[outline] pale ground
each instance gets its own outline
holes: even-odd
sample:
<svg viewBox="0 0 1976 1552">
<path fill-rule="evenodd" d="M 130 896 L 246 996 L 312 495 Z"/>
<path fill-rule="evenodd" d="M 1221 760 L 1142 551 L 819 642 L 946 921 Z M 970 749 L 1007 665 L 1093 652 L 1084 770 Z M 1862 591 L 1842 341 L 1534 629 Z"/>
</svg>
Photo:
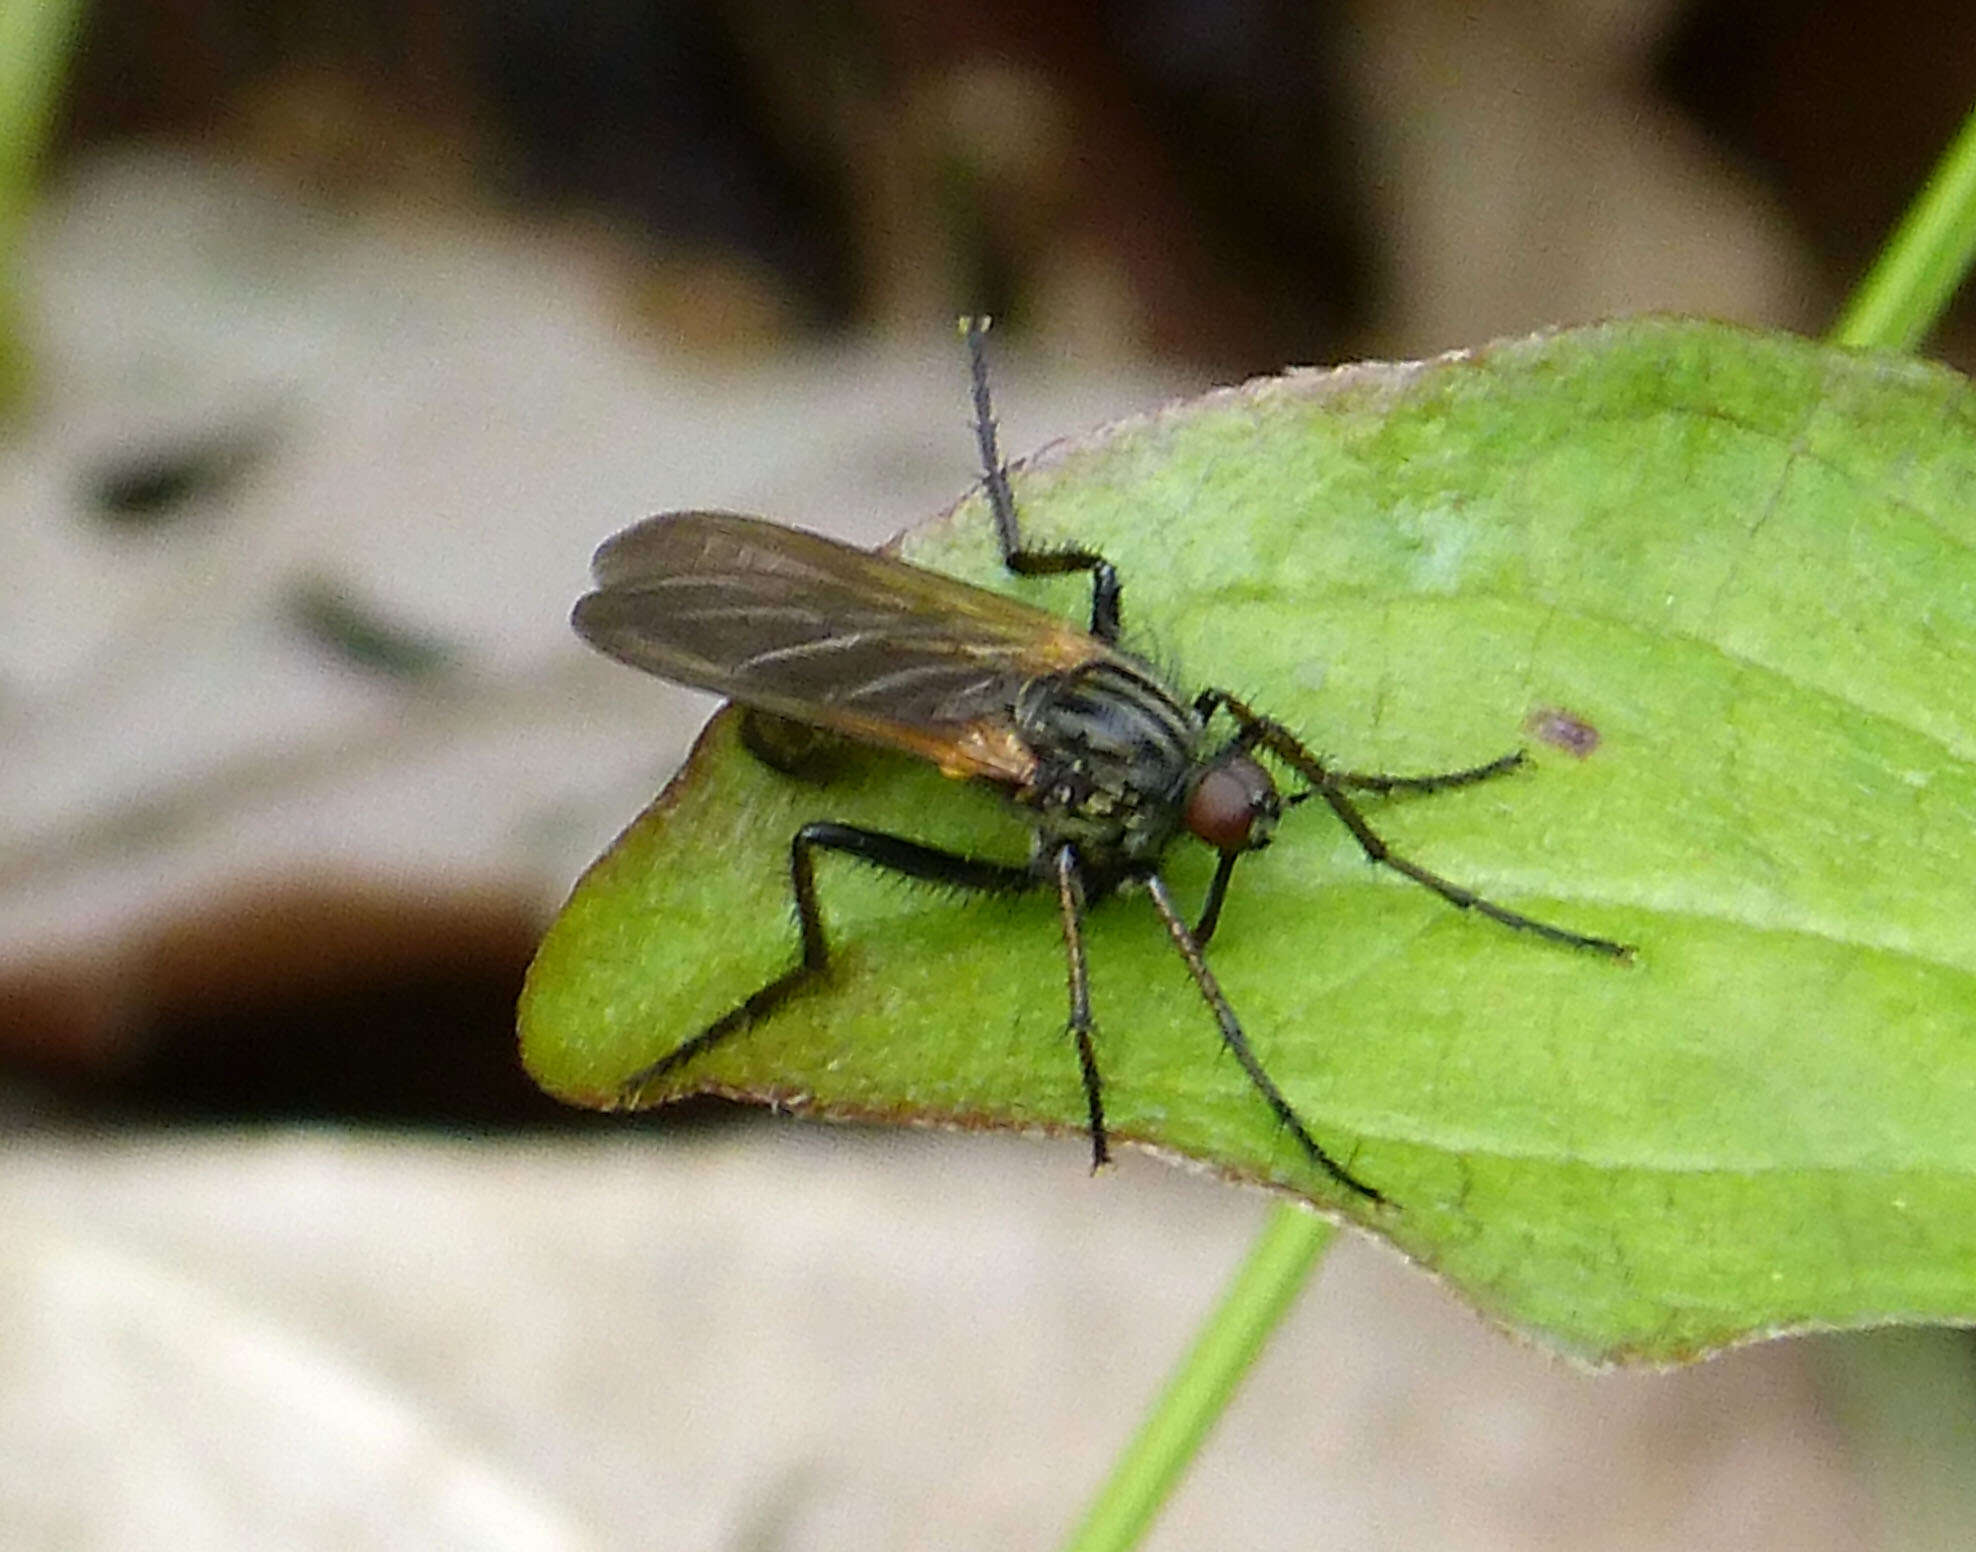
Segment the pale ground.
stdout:
<svg viewBox="0 0 1976 1552">
<path fill-rule="evenodd" d="M 602 273 L 556 242 L 497 229 L 330 217 L 203 165 L 155 161 L 102 169 L 60 193 L 35 253 L 49 398 L 0 449 L 7 608 L 0 615 L 0 956 L 115 966 L 119 936 L 255 877 L 348 876 L 410 889 L 475 885 L 551 902 L 678 757 L 701 702 L 583 656 L 563 624 L 597 538 L 661 505 L 733 505 L 873 541 L 959 495 L 973 472 L 956 354 L 943 328 L 909 352 L 866 347 L 722 372 L 667 359 L 612 311 Z M 780 1124 L 676 1141 L 449 1145 L 321 1132 L 82 1140 L 16 1132 L 0 1174 L 0 1542 L 10 1548 L 986 1548 L 1046 1546 L 1063 1532 L 1261 1218 L 1261 1200 L 1139 1159 L 1092 1181 L 1078 1145 L 855 1133 Z M 1877 1541 L 1876 1480 L 1834 1418 L 1833 1343 L 1776 1343 L 1678 1374 L 1584 1377 L 1482 1326 L 1435 1285 L 1360 1239 L 1333 1255 L 1149 1544 L 1158 1548 L 1849 1548 Z M 266 450 L 215 520 L 133 543 L 79 522 L 79 472 L 104 451 L 208 427 L 250 435 Z M 297 575 L 321 576 L 460 645 L 467 667 L 419 695 L 327 670 L 277 628 L 279 596 Z M 1168 376 L 1081 378 L 1010 359 L 999 384 L 1008 445 L 1019 451 L 1192 386 Z M 1715 220 L 1723 191 L 1709 189 L 1660 242 Z M 1762 255 L 1755 221 L 1728 247 Z"/>
<path fill-rule="evenodd" d="M 862 1134 L 788 1125 L 688 1143 L 478 1147 L 308 1134 L 13 1148 L 0 1183 L 0 1515 L 9 1548 L 999 1548 L 1051 1546 L 1064 1532 L 1262 1217 L 1263 1201 L 1139 1158 L 1093 1182 L 1077 1145 Z M 1673 1374 L 1583 1376 L 1484 1327 L 1429 1280 L 1362 1240 L 1340 1245 L 1255 1372 L 1149 1545 L 1181 1548 L 1766 1549 L 1819 1552 L 1870 1545 L 1871 1505 L 1825 1403 L 1818 1343 L 1776 1343 Z"/>
</svg>

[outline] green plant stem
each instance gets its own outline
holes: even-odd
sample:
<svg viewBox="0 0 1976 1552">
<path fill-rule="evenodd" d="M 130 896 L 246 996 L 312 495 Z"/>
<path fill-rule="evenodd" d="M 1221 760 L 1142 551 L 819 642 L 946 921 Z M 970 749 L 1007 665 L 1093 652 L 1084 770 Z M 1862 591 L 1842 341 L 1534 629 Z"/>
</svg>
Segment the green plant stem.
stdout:
<svg viewBox="0 0 1976 1552">
<path fill-rule="evenodd" d="M 1118 1552 L 1135 1544 L 1178 1481 L 1263 1344 L 1285 1315 L 1338 1228 L 1293 1203 L 1277 1204 L 1244 1263 L 1093 1502 L 1065 1552 Z"/>
<path fill-rule="evenodd" d="M 1888 1552 L 1912 1552 L 1968 1544 L 1969 1527 L 1976 1518 L 1976 1412 L 1976 1362 L 1967 1331 L 1939 1328 L 1865 1331 L 1818 1339 L 1813 1349 L 1820 1359 L 1821 1388 L 1845 1429 L 1857 1478 L 1863 1482 L 1876 1524 L 1869 1544 Z"/>
<path fill-rule="evenodd" d="M 8 407 L 18 395 L 27 378 L 26 352 L 20 324 L 19 277 L 21 226 L 30 201 L 36 171 L 52 125 L 55 105 L 78 28 L 80 0 L 0 0 L 0 410 Z"/>
<path fill-rule="evenodd" d="M 1871 270 L 1858 286 L 1828 337 L 1836 344 L 1908 351 L 1919 345 L 1947 305 L 1976 255 L 1976 112 L 1972 110 Z"/>
</svg>

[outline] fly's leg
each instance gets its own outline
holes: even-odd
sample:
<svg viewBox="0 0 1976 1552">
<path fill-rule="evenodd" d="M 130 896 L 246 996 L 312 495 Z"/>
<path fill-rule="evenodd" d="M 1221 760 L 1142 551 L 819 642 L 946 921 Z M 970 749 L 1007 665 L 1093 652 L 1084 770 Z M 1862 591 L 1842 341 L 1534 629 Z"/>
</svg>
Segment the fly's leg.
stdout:
<svg viewBox="0 0 1976 1552">
<path fill-rule="evenodd" d="M 1197 943 L 1204 946 L 1212 937 L 1216 928 L 1236 862 L 1243 853 L 1235 850 L 1224 850 L 1219 853 L 1217 868 L 1209 887 L 1201 915 L 1193 929 L 1193 937 Z"/>
<path fill-rule="evenodd" d="M 1028 550 L 1022 542 L 1006 468 L 998 449 L 995 423 L 992 416 L 984 338 L 989 324 L 986 318 L 972 317 L 961 320 L 969 354 L 975 431 L 984 471 L 984 478 L 1004 563 L 1011 571 L 1024 576 L 1055 575 L 1088 570 L 1093 582 L 1090 633 L 1106 643 L 1116 643 L 1120 628 L 1120 584 L 1113 564 L 1096 552 L 1076 547 L 1041 550 Z"/>
<path fill-rule="evenodd" d="M 635 1108 L 646 1088 L 750 1027 L 796 995 L 828 968 L 829 950 L 818 903 L 812 854 L 817 850 L 834 851 L 905 876 L 977 892 L 1006 894 L 1034 890 L 1041 882 L 1030 869 L 936 849 L 889 834 L 831 822 L 806 823 L 791 839 L 790 876 L 801 936 L 801 958 L 796 965 L 757 990 L 729 1012 L 655 1062 L 633 1073 L 620 1086 L 618 1108 Z"/>
<path fill-rule="evenodd" d="M 1186 926 L 1162 878 L 1150 871 L 1142 877 L 1153 903 L 1198 989 L 1216 1019 L 1223 1044 L 1236 1059 L 1253 1086 L 1313 1161 L 1337 1182 L 1377 1206 L 1389 1199 L 1356 1177 L 1319 1144 L 1253 1052 L 1234 1013 L 1205 960 L 1199 942 Z"/>
<path fill-rule="evenodd" d="M 1450 772 L 1413 776 L 1341 771 L 1325 768 L 1329 781 L 1340 787 L 1378 792 L 1424 794 L 1464 787 L 1511 772 L 1525 763 L 1526 756 L 1519 750 L 1482 765 Z M 1215 932 L 1235 865 L 1242 852 L 1223 851 L 1209 887 L 1202 912 L 1193 930 L 1197 942 L 1205 945 Z M 1250 713 L 1250 720 L 1243 721 L 1230 747 L 1248 753 L 1265 744 L 1269 731 L 1297 743 L 1280 723 Z M 1193 708 L 1204 723 L 1231 701 L 1225 692 L 1210 689 L 1197 697 Z M 1286 804 L 1291 807 L 1314 795 L 1315 790 L 1291 795 Z"/>
<path fill-rule="evenodd" d="M 1062 929 L 1066 952 L 1070 1011 L 1068 1028 L 1076 1047 L 1086 1099 L 1093 1173 L 1109 1163 L 1108 1137 L 1102 1105 L 1102 1086 L 1093 1043 L 1094 1024 L 1090 1003 L 1088 968 L 1081 927 L 1087 894 L 1073 847 L 1064 845 L 1050 858 L 1059 896 Z"/>
<path fill-rule="evenodd" d="M 1229 692 L 1209 689 L 1196 700 L 1196 710 L 1203 718 L 1222 708 L 1238 723 L 1237 743 L 1246 750 L 1263 750 L 1277 757 L 1310 783 L 1310 792 L 1292 797 L 1294 803 L 1314 794 L 1330 808 L 1373 863 L 1389 867 L 1460 909 L 1471 910 L 1503 925 L 1560 944 L 1624 960 L 1634 953 L 1629 945 L 1559 927 L 1502 906 L 1393 852 L 1347 795 L 1349 786 L 1386 791 L 1430 791 L 1471 784 L 1511 770 L 1521 757 L 1508 757 L 1463 771 L 1415 778 L 1373 777 L 1331 770 L 1282 724 L 1260 714 Z"/>
<path fill-rule="evenodd" d="M 1449 772 L 1412 776 L 1342 771 L 1331 771 L 1331 778 L 1337 784 L 1351 789 L 1381 793 L 1403 793 L 1426 794 L 1466 787 L 1515 771 L 1528 762 L 1523 750 L 1517 750 L 1482 765 Z"/>
<path fill-rule="evenodd" d="M 1446 772 L 1409 776 L 1336 770 L 1321 765 L 1283 724 L 1258 713 L 1227 692 L 1211 688 L 1197 697 L 1193 707 L 1204 723 L 1218 710 L 1227 709 L 1238 725 L 1235 746 L 1249 752 L 1261 746 L 1279 754 L 1278 740 L 1304 751 L 1305 758 L 1324 769 L 1326 783 L 1347 788 L 1386 794 L 1395 793 L 1426 794 L 1469 786 L 1513 772 L 1527 763 L 1527 755 L 1519 749 L 1477 766 Z"/>
</svg>

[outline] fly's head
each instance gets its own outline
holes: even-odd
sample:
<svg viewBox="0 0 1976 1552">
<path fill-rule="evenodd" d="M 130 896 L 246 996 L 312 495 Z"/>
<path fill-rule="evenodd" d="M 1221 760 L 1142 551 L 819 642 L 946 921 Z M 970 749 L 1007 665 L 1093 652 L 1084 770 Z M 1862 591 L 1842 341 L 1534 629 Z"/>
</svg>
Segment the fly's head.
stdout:
<svg viewBox="0 0 1976 1552">
<path fill-rule="evenodd" d="M 1223 854 L 1259 850 L 1270 844 L 1284 805 L 1270 773 L 1248 754 L 1235 748 L 1202 765 L 1188 790 L 1181 816 L 1188 831 Z"/>
</svg>

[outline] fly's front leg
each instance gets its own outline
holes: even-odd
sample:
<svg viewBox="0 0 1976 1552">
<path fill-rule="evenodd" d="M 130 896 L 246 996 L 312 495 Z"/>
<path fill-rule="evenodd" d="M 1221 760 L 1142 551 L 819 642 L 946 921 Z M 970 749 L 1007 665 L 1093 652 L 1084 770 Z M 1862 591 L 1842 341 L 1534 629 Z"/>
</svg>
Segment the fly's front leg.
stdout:
<svg viewBox="0 0 1976 1552">
<path fill-rule="evenodd" d="M 1471 910 L 1503 925 L 1569 947 L 1592 951 L 1617 959 L 1630 959 L 1634 949 L 1629 945 L 1560 927 L 1505 907 L 1394 852 L 1347 795 L 1347 788 L 1430 791 L 1468 785 L 1506 772 L 1522 761 L 1520 754 L 1461 771 L 1423 777 L 1379 777 L 1331 770 L 1281 723 L 1263 715 L 1226 691 L 1210 689 L 1196 699 L 1195 710 L 1204 718 L 1224 708 L 1238 724 L 1237 743 L 1246 750 L 1263 750 L 1277 757 L 1311 784 L 1311 792 L 1291 798 L 1293 803 L 1311 795 L 1319 797 L 1349 831 L 1371 862 L 1391 868 L 1460 909 Z"/>
<path fill-rule="evenodd" d="M 1330 785 L 1385 794 L 1396 792 L 1426 794 L 1469 786 L 1512 772 L 1527 763 L 1527 755 L 1519 749 L 1480 765 L 1447 772 L 1413 775 L 1357 772 L 1333 769 L 1308 750 L 1285 725 L 1258 712 L 1226 691 L 1211 688 L 1197 697 L 1193 708 L 1205 722 L 1215 711 L 1226 709 L 1237 724 L 1236 746 L 1249 753 L 1261 748 L 1279 756 L 1315 785 Z"/>
<path fill-rule="evenodd" d="M 1235 865 L 1242 853 L 1234 850 L 1224 850 L 1219 853 L 1217 868 L 1209 887 L 1200 918 L 1193 930 L 1194 940 L 1204 946 L 1212 937 L 1216 929 Z"/>
<path fill-rule="evenodd" d="M 1157 872 L 1147 872 L 1142 878 L 1156 910 L 1218 1026 L 1222 1042 L 1280 1122 L 1293 1135 L 1310 1159 L 1335 1181 L 1377 1206 L 1389 1200 L 1383 1194 L 1357 1177 L 1318 1142 L 1252 1050 L 1238 1020 L 1206 962 L 1197 939 L 1189 932 L 1164 882 Z"/>
<path fill-rule="evenodd" d="M 816 893 L 813 854 L 816 850 L 834 851 L 904 876 L 984 893 L 1017 893 L 1037 888 L 1039 881 L 1030 869 L 932 848 L 893 835 L 832 822 L 804 824 L 790 840 L 790 878 L 801 938 L 801 957 L 793 968 L 774 978 L 700 1032 L 658 1060 L 633 1073 L 620 1085 L 618 1108 L 635 1108 L 649 1086 L 752 1026 L 791 999 L 828 968 L 829 950 Z"/>
<path fill-rule="evenodd" d="M 1120 628 L 1120 585 L 1114 566 L 1098 552 L 1075 547 L 1046 550 L 1028 550 L 1022 542 L 1005 464 L 998 450 L 996 428 L 992 415 L 984 339 L 989 323 L 986 318 L 972 317 L 961 320 L 969 352 L 976 437 L 983 465 L 985 483 L 1005 566 L 1020 576 L 1055 575 L 1088 570 L 1093 582 L 1090 633 L 1106 643 L 1116 642 Z"/>
<path fill-rule="evenodd" d="M 1359 790 L 1387 793 L 1398 792 L 1424 794 L 1466 787 L 1513 772 L 1527 763 L 1527 755 L 1519 749 L 1481 765 L 1449 772 L 1410 776 L 1342 771 L 1331 771 L 1331 778 L 1338 785 Z"/>
</svg>

